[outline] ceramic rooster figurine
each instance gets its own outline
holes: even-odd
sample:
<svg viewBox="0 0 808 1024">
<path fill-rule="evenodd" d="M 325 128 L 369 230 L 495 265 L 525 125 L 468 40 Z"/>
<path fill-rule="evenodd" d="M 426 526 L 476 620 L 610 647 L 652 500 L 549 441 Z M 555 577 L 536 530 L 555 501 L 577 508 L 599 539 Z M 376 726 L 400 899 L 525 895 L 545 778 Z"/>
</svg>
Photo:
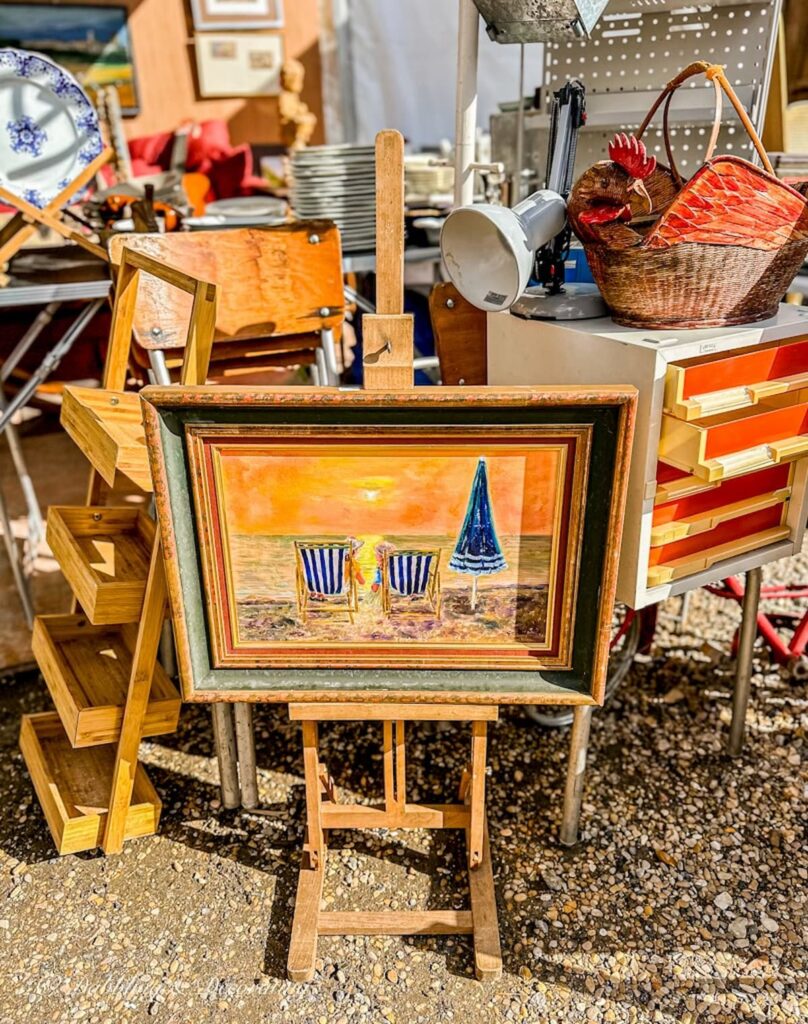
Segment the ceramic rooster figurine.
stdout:
<svg viewBox="0 0 808 1024">
<path fill-rule="evenodd" d="M 600 243 L 616 247 L 635 245 L 641 240 L 643 229 L 653 224 L 676 197 L 678 190 L 671 171 L 658 164 L 656 158 L 647 154 L 645 144 L 633 136 L 618 133 L 609 145 L 609 160 L 599 162 L 587 170 L 574 185 L 568 205 L 568 215 L 574 231 L 583 241 Z"/>
<path fill-rule="evenodd" d="M 585 172 L 573 187 L 568 208 L 572 227 L 583 241 L 615 248 L 642 245 L 647 249 L 660 249 L 687 242 L 715 245 L 735 245 L 764 250 L 777 249 L 785 243 L 808 238 L 808 209 L 805 198 L 795 189 L 742 158 L 721 155 L 705 163 L 679 190 L 669 169 L 658 165 L 655 157 L 648 155 L 643 141 L 619 133 L 608 147 L 611 160 L 600 162 Z"/>
<path fill-rule="evenodd" d="M 780 301 L 808 253 L 808 200 L 796 189 L 777 178 L 756 130 L 721 66 L 695 60 L 668 83 L 647 114 L 636 135 L 617 134 L 609 147 L 609 159 L 595 164 L 574 184 L 567 207 L 570 224 L 583 243 L 592 276 L 618 324 L 647 329 L 714 327 L 753 322 L 775 316 Z M 703 75 L 712 85 L 716 96 L 714 124 L 703 165 L 685 183 L 674 166 L 667 112 L 672 94 L 690 78 Z M 763 166 L 735 156 L 713 155 L 720 135 L 722 94 L 729 99 Z M 664 103 L 663 135 L 671 169 L 659 165 L 642 142 L 643 133 Z"/>
</svg>

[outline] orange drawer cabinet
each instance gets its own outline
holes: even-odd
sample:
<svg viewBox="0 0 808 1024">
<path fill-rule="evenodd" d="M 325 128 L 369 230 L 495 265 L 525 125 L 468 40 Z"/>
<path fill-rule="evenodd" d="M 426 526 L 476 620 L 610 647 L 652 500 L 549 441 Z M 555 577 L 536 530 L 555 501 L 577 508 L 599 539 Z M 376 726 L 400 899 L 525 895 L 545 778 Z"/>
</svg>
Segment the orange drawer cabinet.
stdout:
<svg viewBox="0 0 808 1024">
<path fill-rule="evenodd" d="M 506 314 L 490 314 L 487 319 L 489 385 L 634 385 L 640 391 L 618 576 L 617 599 L 635 609 L 796 552 L 801 546 L 808 510 L 808 308 L 782 304 L 775 318 L 756 324 L 716 329 L 652 331 L 620 327 L 610 319 L 571 321 L 530 321 Z"/>
</svg>

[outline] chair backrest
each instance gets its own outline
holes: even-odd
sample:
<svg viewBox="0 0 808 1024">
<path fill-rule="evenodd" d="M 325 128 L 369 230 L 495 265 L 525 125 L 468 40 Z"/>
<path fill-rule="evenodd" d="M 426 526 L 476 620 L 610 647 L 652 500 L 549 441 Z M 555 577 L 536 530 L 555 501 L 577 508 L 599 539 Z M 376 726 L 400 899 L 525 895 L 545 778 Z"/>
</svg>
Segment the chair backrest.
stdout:
<svg viewBox="0 0 808 1024">
<path fill-rule="evenodd" d="M 387 570 L 390 587 L 393 591 L 403 596 L 414 596 L 423 594 L 426 590 L 429 581 L 430 571 L 433 560 L 437 557 L 437 553 L 433 551 L 400 551 L 386 554 Z"/>
<path fill-rule="evenodd" d="M 430 294 L 429 303 L 430 314 L 440 368 L 442 383 L 447 386 L 463 384 L 467 386 L 486 385 L 488 381 L 487 366 L 487 343 L 486 314 L 472 305 L 462 297 L 452 283 L 442 283 L 435 286 Z"/>
<path fill-rule="evenodd" d="M 310 591 L 328 596 L 333 596 L 342 594 L 348 581 L 346 567 L 351 549 L 348 543 L 314 543 L 296 542 L 296 548 L 303 570 L 306 585 Z"/>
<path fill-rule="evenodd" d="M 285 348 L 318 347 L 320 330 L 330 327 L 339 339 L 345 308 L 339 231 L 331 221 L 301 221 L 274 227 L 154 234 L 114 234 L 109 243 L 112 263 L 119 266 L 123 247 L 144 253 L 172 267 L 216 285 L 218 297 L 214 343 L 239 343 L 270 339 L 290 339 Z M 184 346 L 192 300 L 157 278 L 143 275 L 133 329 L 135 351 L 180 349 Z"/>
</svg>

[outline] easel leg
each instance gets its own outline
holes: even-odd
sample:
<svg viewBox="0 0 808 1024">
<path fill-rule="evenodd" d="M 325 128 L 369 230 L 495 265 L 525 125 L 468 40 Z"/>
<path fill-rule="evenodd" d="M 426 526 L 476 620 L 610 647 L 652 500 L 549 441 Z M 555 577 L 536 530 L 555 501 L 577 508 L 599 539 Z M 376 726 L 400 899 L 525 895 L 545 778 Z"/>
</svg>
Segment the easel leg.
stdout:
<svg viewBox="0 0 808 1024">
<path fill-rule="evenodd" d="M 461 779 L 459 793 L 460 799 L 469 804 L 469 824 L 466 830 L 466 838 L 470 896 L 473 930 L 473 940 L 476 978 L 481 981 L 493 980 L 501 976 L 502 964 L 492 866 L 489 847 L 485 798 L 485 784 L 487 745 L 487 721 L 472 721 L 471 766 L 465 770 Z"/>
<path fill-rule="evenodd" d="M 242 807 L 249 809 L 255 808 L 258 804 L 258 796 L 257 775 L 252 705 L 245 702 L 239 702 L 234 705 L 235 728 Z"/>
<path fill-rule="evenodd" d="M 579 706 L 575 708 L 570 741 L 570 750 L 565 791 L 562 823 L 560 833 L 560 841 L 563 845 L 572 846 L 577 842 L 589 737 L 593 706 Z"/>
<path fill-rule="evenodd" d="M 232 809 L 238 807 L 241 799 L 236 758 L 236 743 L 232 709 L 228 703 L 214 703 L 211 708 L 214 738 L 219 770 L 222 804 L 225 809 Z"/>
<path fill-rule="evenodd" d="M 478 866 L 473 867 L 469 855 L 469 887 L 473 926 L 473 940 L 475 967 L 475 975 L 479 981 L 495 980 L 501 976 L 502 962 L 492 865 L 489 845 L 487 824 L 483 810 L 482 859 Z M 471 850 L 470 828 L 466 837 L 469 853 Z"/>
<path fill-rule="evenodd" d="M 746 715 L 750 692 L 754 644 L 757 634 L 757 618 L 763 569 L 759 567 L 747 571 L 742 607 L 742 620 L 739 637 L 732 707 L 732 717 L 728 742 L 728 752 L 731 757 L 737 757 L 741 754 L 744 742 Z"/>
<path fill-rule="evenodd" d="M 317 949 L 318 925 L 325 869 L 325 845 L 322 825 L 320 783 L 320 769 L 317 722 L 302 721 L 303 749 L 307 815 L 306 844 L 299 876 L 287 969 L 288 977 L 294 981 L 308 981 L 313 979 Z"/>
</svg>

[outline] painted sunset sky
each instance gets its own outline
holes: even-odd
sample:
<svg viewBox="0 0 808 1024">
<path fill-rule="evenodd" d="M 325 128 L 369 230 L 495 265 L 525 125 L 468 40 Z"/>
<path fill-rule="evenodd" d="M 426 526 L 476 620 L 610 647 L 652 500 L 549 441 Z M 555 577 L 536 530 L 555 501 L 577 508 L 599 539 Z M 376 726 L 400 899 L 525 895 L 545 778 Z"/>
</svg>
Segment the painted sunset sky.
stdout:
<svg viewBox="0 0 808 1024">
<path fill-rule="evenodd" d="M 496 529 L 501 536 L 549 535 L 553 529 L 557 475 L 563 471 L 563 453 L 553 447 L 514 448 L 481 447 L 468 455 L 468 449 L 443 450 L 394 447 L 384 454 L 374 445 L 373 455 L 342 453 L 331 447 L 319 454 L 280 453 L 251 449 L 248 455 L 226 446 L 220 451 L 223 494 L 230 531 L 239 535 L 298 536 L 358 534 L 370 531 L 380 535 L 453 535 L 463 522 L 479 456 L 485 456 Z"/>
</svg>

